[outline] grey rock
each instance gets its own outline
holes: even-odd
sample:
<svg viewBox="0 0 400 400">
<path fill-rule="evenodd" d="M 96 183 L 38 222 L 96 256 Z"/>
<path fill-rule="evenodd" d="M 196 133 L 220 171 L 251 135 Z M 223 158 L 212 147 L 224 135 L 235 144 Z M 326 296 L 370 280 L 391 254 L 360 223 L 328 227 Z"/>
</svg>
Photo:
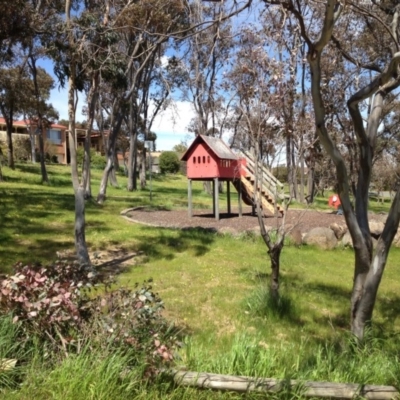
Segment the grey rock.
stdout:
<svg viewBox="0 0 400 400">
<path fill-rule="evenodd" d="M 379 237 L 382 233 L 384 228 L 384 223 L 380 221 L 375 220 L 371 220 L 370 222 L 369 220 L 369 226 L 371 234 L 372 235 L 375 237 Z"/>
<path fill-rule="evenodd" d="M 333 231 L 329 228 L 317 227 L 319 228 L 314 228 L 305 235 L 304 239 L 304 243 L 308 245 L 314 245 L 323 249 L 332 249 L 336 247 L 338 242 L 336 237 Z"/>
<path fill-rule="evenodd" d="M 341 242 L 344 247 L 348 247 L 353 248 L 353 244 L 351 236 L 349 232 L 346 232 L 342 238 L 342 240 Z"/>
<path fill-rule="evenodd" d="M 336 224 L 338 223 L 334 223 L 330 225 L 330 228 L 334 233 L 336 237 L 339 241 L 343 238 L 344 235 L 347 231 L 347 227 L 342 225 Z"/>
</svg>

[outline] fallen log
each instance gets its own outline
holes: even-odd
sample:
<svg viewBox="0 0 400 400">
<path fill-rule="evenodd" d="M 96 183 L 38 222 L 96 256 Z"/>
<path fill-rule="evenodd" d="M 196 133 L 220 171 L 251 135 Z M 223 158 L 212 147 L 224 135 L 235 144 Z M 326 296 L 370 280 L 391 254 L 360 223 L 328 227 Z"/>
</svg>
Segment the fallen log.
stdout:
<svg viewBox="0 0 400 400">
<path fill-rule="evenodd" d="M 369 385 L 306 381 L 265 378 L 255 378 L 243 376 L 236 376 L 206 373 L 202 373 L 190 371 L 176 371 L 174 370 L 167 373 L 172 375 L 175 382 L 179 385 L 196 387 L 201 388 L 246 393 L 251 391 L 276 393 L 282 391 L 292 391 L 297 393 L 303 397 L 314 397 L 344 399 L 353 399 L 359 397 L 374 400 L 383 400 L 400 399 L 400 394 L 396 388 L 392 386 Z"/>
</svg>

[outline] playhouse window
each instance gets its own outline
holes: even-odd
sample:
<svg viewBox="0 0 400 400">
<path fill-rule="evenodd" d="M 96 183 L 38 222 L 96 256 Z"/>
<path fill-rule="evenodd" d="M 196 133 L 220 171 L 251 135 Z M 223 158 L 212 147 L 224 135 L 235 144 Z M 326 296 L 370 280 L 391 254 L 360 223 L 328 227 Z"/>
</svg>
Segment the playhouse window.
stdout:
<svg viewBox="0 0 400 400">
<path fill-rule="evenodd" d="M 207 156 L 207 162 L 210 163 L 210 156 Z"/>
<path fill-rule="evenodd" d="M 201 163 L 201 158 L 202 157 L 198 156 L 198 163 Z"/>
<path fill-rule="evenodd" d="M 205 160 L 205 156 L 203 156 L 203 163 L 207 162 Z"/>
<path fill-rule="evenodd" d="M 196 157 L 193 157 L 193 162 L 195 165 L 196 161 Z"/>
</svg>

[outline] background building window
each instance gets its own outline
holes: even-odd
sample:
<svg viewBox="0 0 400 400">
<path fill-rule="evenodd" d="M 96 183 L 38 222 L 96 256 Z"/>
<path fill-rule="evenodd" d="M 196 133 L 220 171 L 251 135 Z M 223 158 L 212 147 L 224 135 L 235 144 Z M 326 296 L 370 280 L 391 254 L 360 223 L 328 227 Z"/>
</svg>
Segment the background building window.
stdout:
<svg viewBox="0 0 400 400">
<path fill-rule="evenodd" d="M 46 136 L 48 140 L 55 144 L 62 144 L 61 130 L 48 129 L 46 133 Z"/>
</svg>

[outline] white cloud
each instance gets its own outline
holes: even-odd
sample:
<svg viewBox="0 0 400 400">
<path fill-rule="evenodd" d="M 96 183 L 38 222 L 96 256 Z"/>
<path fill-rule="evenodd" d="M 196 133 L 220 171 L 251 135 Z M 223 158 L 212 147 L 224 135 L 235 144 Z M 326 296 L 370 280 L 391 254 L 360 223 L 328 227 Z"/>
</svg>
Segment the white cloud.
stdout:
<svg viewBox="0 0 400 400">
<path fill-rule="evenodd" d="M 182 101 L 177 101 L 166 110 L 156 116 L 156 117 L 151 130 L 157 134 L 157 148 L 160 150 L 170 150 L 177 144 L 186 139 L 188 132 L 187 128 L 194 115 L 194 110 L 191 103 Z"/>
</svg>

